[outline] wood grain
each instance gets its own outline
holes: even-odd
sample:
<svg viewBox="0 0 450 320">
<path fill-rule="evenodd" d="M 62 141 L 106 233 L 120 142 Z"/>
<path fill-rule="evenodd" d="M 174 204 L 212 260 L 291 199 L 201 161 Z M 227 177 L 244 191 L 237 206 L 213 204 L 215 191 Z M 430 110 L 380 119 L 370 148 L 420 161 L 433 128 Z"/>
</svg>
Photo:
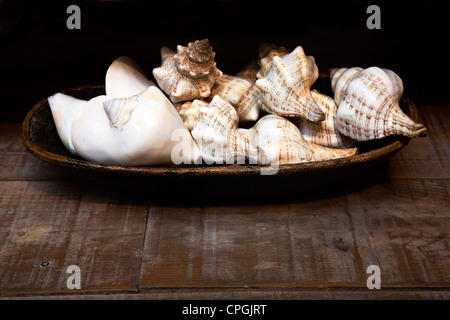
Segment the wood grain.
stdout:
<svg viewBox="0 0 450 320">
<path fill-rule="evenodd" d="M 383 270 L 383 287 L 449 287 L 450 281 L 447 276 L 450 263 L 448 233 L 450 227 L 448 187 L 450 181 L 439 179 L 413 182 L 405 179 L 396 179 L 387 184 L 378 184 L 358 193 L 287 205 L 266 205 L 247 207 L 194 207 L 190 208 L 152 207 L 150 211 L 140 284 L 142 290 L 161 287 L 240 287 L 244 286 L 259 287 L 314 287 L 321 286 L 366 288 L 366 270 L 369 265 L 377 264 Z"/>
<path fill-rule="evenodd" d="M 7 297 L 0 298 L 0 300 L 26 300 L 28 299 L 39 300 L 133 300 L 300 300 L 300 304 L 304 300 L 450 300 L 450 292 L 447 290 L 416 290 L 412 289 L 404 290 L 390 290 L 386 289 L 380 290 L 351 290 L 344 288 L 336 288 L 336 290 L 328 288 L 313 290 L 306 288 L 293 289 L 289 287 L 286 291 L 281 288 L 228 288 L 214 289 L 196 288 L 194 289 L 165 289 L 153 290 L 149 292 L 133 293 L 83 294 L 39 295 Z M 186 301 L 186 305 L 190 304 Z"/>
<path fill-rule="evenodd" d="M 2 200 L 2 206 L 11 214 L 1 214 L 2 249 L 0 253 L 0 290 L 3 295 L 14 294 L 56 293 L 71 292 L 66 286 L 67 266 L 78 265 L 82 273 L 81 292 L 116 291 L 136 291 L 141 258 L 141 253 L 147 213 L 147 205 L 145 201 L 129 203 L 129 196 L 110 192 L 99 192 L 82 183 L 76 182 L 1 182 L 0 186 L 10 194 Z M 7 204 L 15 199 L 14 203 Z"/>
</svg>

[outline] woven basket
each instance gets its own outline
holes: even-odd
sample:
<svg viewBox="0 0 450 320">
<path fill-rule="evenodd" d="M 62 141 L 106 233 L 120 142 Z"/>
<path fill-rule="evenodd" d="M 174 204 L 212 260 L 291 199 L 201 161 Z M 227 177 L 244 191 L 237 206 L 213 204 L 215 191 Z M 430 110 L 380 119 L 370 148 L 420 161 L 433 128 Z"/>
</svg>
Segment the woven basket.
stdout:
<svg viewBox="0 0 450 320">
<path fill-rule="evenodd" d="M 387 159 L 407 145 L 410 139 L 402 136 L 391 136 L 383 139 L 365 142 L 361 144 L 359 154 L 345 158 L 306 163 L 280 165 L 276 176 L 260 175 L 261 165 L 188 165 L 180 166 L 128 167 L 112 165 L 104 165 L 84 160 L 71 154 L 64 146 L 58 136 L 48 103 L 47 97 L 36 104 L 28 114 L 23 122 L 22 137 L 26 149 L 34 156 L 44 161 L 60 166 L 75 169 L 80 174 L 97 180 L 112 181 L 120 185 L 142 186 L 142 182 L 149 183 L 149 188 L 158 193 L 175 192 L 199 194 L 204 193 L 219 194 L 224 192 L 242 194 L 254 193 L 261 194 L 261 189 L 273 191 L 277 190 L 282 193 L 291 191 L 294 185 L 296 191 L 313 188 L 348 177 L 367 169 L 380 162 Z M 82 99 L 88 100 L 98 95 L 104 94 L 104 86 L 96 85 L 88 85 L 65 90 L 63 93 Z M 413 102 L 404 94 L 399 105 L 412 120 L 417 120 L 417 110 Z M 321 75 L 315 86 L 320 92 L 331 95 L 329 91 L 329 78 L 325 75 Z M 228 185 L 236 192 L 232 192 L 224 186 Z M 211 183 L 215 184 L 215 188 L 210 187 Z M 166 185 L 168 190 L 163 189 Z"/>
</svg>

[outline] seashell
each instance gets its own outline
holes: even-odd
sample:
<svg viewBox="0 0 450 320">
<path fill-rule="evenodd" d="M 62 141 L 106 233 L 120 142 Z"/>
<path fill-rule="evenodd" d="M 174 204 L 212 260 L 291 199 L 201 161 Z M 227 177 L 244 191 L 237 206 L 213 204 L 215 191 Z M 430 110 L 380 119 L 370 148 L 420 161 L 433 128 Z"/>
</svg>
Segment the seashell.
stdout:
<svg viewBox="0 0 450 320">
<path fill-rule="evenodd" d="M 226 163 L 229 164 L 235 163 L 237 154 L 241 151 L 240 154 L 244 154 L 248 153 L 245 147 L 241 144 L 246 142 L 237 133 L 239 118 L 237 113 L 233 106 L 216 94 L 208 105 L 204 107 L 200 107 L 194 121 L 193 128 L 191 133 L 200 151 L 202 157 L 205 162 L 209 164 L 215 163 L 220 164 Z"/>
<path fill-rule="evenodd" d="M 274 115 L 266 115 L 258 121 L 256 125 L 250 129 L 254 132 L 250 141 L 264 151 L 262 154 L 264 158 L 259 159 L 260 163 L 265 164 L 271 163 L 288 164 L 327 160 L 351 156 L 357 154 L 358 148 L 344 149 L 339 149 L 324 147 L 307 141 L 303 136 L 298 128 L 290 121 L 282 117 Z"/>
<path fill-rule="evenodd" d="M 208 104 L 208 103 L 202 100 L 197 99 L 193 101 L 188 101 L 181 103 L 176 104 L 176 108 L 187 129 L 191 131 L 193 127 L 194 120 L 198 112 L 200 107 L 209 105 Z"/>
<path fill-rule="evenodd" d="M 208 163 L 215 163 L 219 164 L 226 163 L 246 163 L 242 160 L 247 160 L 251 163 L 267 164 L 272 163 L 283 164 L 325 160 L 354 155 L 358 149 L 336 149 L 323 147 L 309 142 L 304 139 L 300 131 L 293 123 L 286 119 L 275 115 L 267 115 L 262 118 L 251 129 L 238 129 L 238 116 L 236 110 L 228 103 L 216 95 L 207 107 L 200 107 L 194 122 L 192 135 L 199 148 L 203 158 Z"/>
<path fill-rule="evenodd" d="M 224 75 L 217 79 L 212 89 L 210 98 L 217 95 L 232 105 L 236 109 L 240 122 L 256 121 L 259 117 L 260 110 L 259 107 L 260 91 L 253 82 L 241 77 L 226 75 Z M 206 99 L 207 102 L 209 99 Z"/>
<path fill-rule="evenodd" d="M 56 94 L 49 98 L 52 110 L 55 110 L 54 120 L 57 128 L 63 128 L 63 142 L 69 150 L 85 159 L 103 164 L 134 165 L 152 165 L 172 163 L 172 149 L 176 146 L 180 147 L 179 142 L 172 141 L 172 136 L 174 132 L 183 137 L 182 145 L 183 149 L 182 160 L 186 163 L 195 163 L 199 155 L 198 150 L 192 138 L 172 104 L 156 86 L 150 86 L 147 90 L 137 95 L 127 98 L 113 99 L 105 95 L 98 96 L 88 101 L 80 100 L 61 94 Z M 71 109 L 78 109 L 73 113 Z"/>
<path fill-rule="evenodd" d="M 301 46 L 298 46 L 294 51 L 281 57 L 277 56 L 273 57 L 272 64 L 265 77 L 256 81 L 256 85 L 261 91 L 261 95 L 260 108 L 267 112 L 277 115 L 295 117 L 301 116 L 313 122 L 325 120 L 325 116 L 321 109 L 315 102 L 311 95 L 310 89 L 312 85 L 318 78 L 318 69 L 312 56 L 306 56 Z"/>
<path fill-rule="evenodd" d="M 175 103 L 189 100 L 205 98 L 209 96 L 213 85 L 218 77 L 222 76 L 222 72 L 217 68 L 214 60 L 215 54 L 209 44 L 208 38 L 189 43 L 187 47 L 178 45 L 176 53 L 166 47 L 161 48 L 162 66 L 153 70 L 153 74 L 160 88 L 169 95 L 170 99 Z"/>
<path fill-rule="evenodd" d="M 330 70 L 330 74 L 332 91 L 335 93 L 334 98 L 336 104 L 339 105 L 341 99 L 341 95 L 344 91 L 349 83 L 359 72 L 363 70 L 363 68 L 357 67 L 347 68 L 334 69 Z"/>
<path fill-rule="evenodd" d="M 123 98 L 132 96 L 146 90 L 150 86 L 155 86 L 155 83 L 149 80 L 144 74 L 141 68 L 130 58 L 126 56 L 121 56 L 111 64 L 107 71 L 105 79 L 105 87 L 106 95 L 115 98 Z"/>
<path fill-rule="evenodd" d="M 298 117 L 298 126 L 305 140 L 318 145 L 335 148 L 350 148 L 356 146 L 356 142 L 347 137 L 340 134 L 336 127 L 336 120 L 337 106 L 333 99 L 325 95 L 320 93 L 316 90 L 312 90 L 311 93 L 316 103 L 320 106 L 326 117 L 324 121 L 318 122 L 312 122 Z"/>
<path fill-rule="evenodd" d="M 77 155 L 75 148 L 72 141 L 72 127 L 74 119 L 78 117 L 88 101 L 78 99 L 61 93 L 56 93 L 48 98 L 49 104 L 58 134 L 61 140 L 64 145 L 72 154 Z"/>
<path fill-rule="evenodd" d="M 421 124 L 415 122 L 406 115 L 401 109 L 399 104 L 403 91 L 403 83 L 399 76 L 390 70 L 376 67 L 371 67 L 358 72 L 353 75 L 349 81 L 348 77 L 343 79 L 344 72 L 335 83 L 335 90 L 342 90 L 342 92 L 334 92 L 340 96 L 336 120 L 337 127 L 340 133 L 353 139 L 359 141 L 364 141 L 382 138 L 391 135 L 403 135 L 411 138 L 421 135 L 426 134 L 426 128 Z M 344 85 L 340 84 L 339 81 L 345 81 Z"/>
<path fill-rule="evenodd" d="M 259 43 L 258 62 L 259 66 L 261 66 L 260 61 L 265 57 L 273 50 L 275 51 L 280 50 L 284 50 L 286 49 L 288 51 L 285 53 L 289 53 L 289 51 L 285 48 L 283 47 L 281 47 L 273 43 L 269 43 L 261 42 Z"/>
<path fill-rule="evenodd" d="M 256 75 L 257 79 L 260 79 L 265 77 L 272 64 L 273 57 L 277 56 L 281 57 L 289 53 L 288 49 L 282 46 L 280 47 L 273 45 L 270 45 L 266 46 L 260 47 L 260 59 L 259 61 L 260 69 Z"/>
</svg>

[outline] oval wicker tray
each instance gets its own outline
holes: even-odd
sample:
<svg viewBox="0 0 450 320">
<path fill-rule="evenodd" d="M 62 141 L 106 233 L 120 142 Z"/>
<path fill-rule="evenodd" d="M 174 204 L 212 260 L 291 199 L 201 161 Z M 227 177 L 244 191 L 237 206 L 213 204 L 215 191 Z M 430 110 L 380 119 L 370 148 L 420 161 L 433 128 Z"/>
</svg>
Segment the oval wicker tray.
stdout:
<svg viewBox="0 0 450 320">
<path fill-rule="evenodd" d="M 121 177 L 134 177 L 142 181 L 152 181 L 156 190 L 164 190 L 162 182 L 168 182 L 168 188 L 174 192 L 173 178 L 183 178 L 179 181 L 191 181 L 203 178 L 198 188 L 202 189 L 203 184 L 212 182 L 216 185 L 221 182 L 220 177 L 230 179 L 244 177 L 236 188 L 244 190 L 265 188 L 262 184 L 271 183 L 295 184 L 297 190 L 313 188 L 348 176 L 369 168 L 376 163 L 387 159 L 408 144 L 409 138 L 398 136 L 393 136 L 378 140 L 364 143 L 360 146 L 360 153 L 354 156 L 338 159 L 307 163 L 281 165 L 276 176 L 268 176 L 260 175 L 261 165 L 199 165 L 144 167 L 129 167 L 110 165 L 104 165 L 84 160 L 71 154 L 63 145 L 58 136 L 46 97 L 33 107 L 23 122 L 22 137 L 25 147 L 31 154 L 44 161 L 60 166 L 76 169 L 81 173 L 86 172 L 91 178 L 93 174 L 100 174 L 100 179 L 107 177 L 114 177 L 114 181 Z M 65 90 L 64 93 L 86 100 L 104 93 L 104 86 L 94 85 L 88 85 Z M 417 120 L 417 110 L 414 104 L 405 94 L 400 103 L 402 108 L 413 120 Z M 318 82 L 319 91 L 330 95 L 330 92 L 326 92 L 329 85 L 329 79 L 322 76 Z M 196 190 L 195 193 L 212 191 L 205 186 L 204 190 Z M 283 188 L 275 188 L 281 192 Z M 246 183 L 241 182 L 246 179 Z M 219 193 L 221 188 L 217 188 Z M 273 185 L 269 188 L 274 189 Z"/>
</svg>

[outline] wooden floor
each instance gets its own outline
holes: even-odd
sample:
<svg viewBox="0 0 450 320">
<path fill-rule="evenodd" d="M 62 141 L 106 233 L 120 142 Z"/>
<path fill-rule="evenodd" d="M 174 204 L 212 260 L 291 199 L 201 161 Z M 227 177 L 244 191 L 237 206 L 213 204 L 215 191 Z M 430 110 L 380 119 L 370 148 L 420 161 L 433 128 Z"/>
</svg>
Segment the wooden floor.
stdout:
<svg viewBox="0 0 450 320">
<path fill-rule="evenodd" d="M 0 297 L 5 298 L 118 299 L 450 299 L 450 250 L 449 246 L 450 214 L 449 186 L 450 182 L 450 105 L 419 105 L 420 119 L 428 127 L 429 137 L 416 139 L 391 159 L 389 167 L 355 178 L 355 182 L 316 190 L 319 194 L 311 198 L 299 195 L 298 199 L 258 201 L 253 199 L 235 201 L 228 199 L 209 201 L 203 198 L 167 200 L 127 193 L 115 188 L 106 188 L 80 178 L 64 169 L 43 162 L 26 153 L 20 137 L 21 124 L 1 124 L 0 132 Z M 67 289 L 67 267 L 77 264 L 81 271 L 81 289 Z M 380 267 L 381 289 L 368 290 L 366 283 L 370 264 Z"/>
</svg>

